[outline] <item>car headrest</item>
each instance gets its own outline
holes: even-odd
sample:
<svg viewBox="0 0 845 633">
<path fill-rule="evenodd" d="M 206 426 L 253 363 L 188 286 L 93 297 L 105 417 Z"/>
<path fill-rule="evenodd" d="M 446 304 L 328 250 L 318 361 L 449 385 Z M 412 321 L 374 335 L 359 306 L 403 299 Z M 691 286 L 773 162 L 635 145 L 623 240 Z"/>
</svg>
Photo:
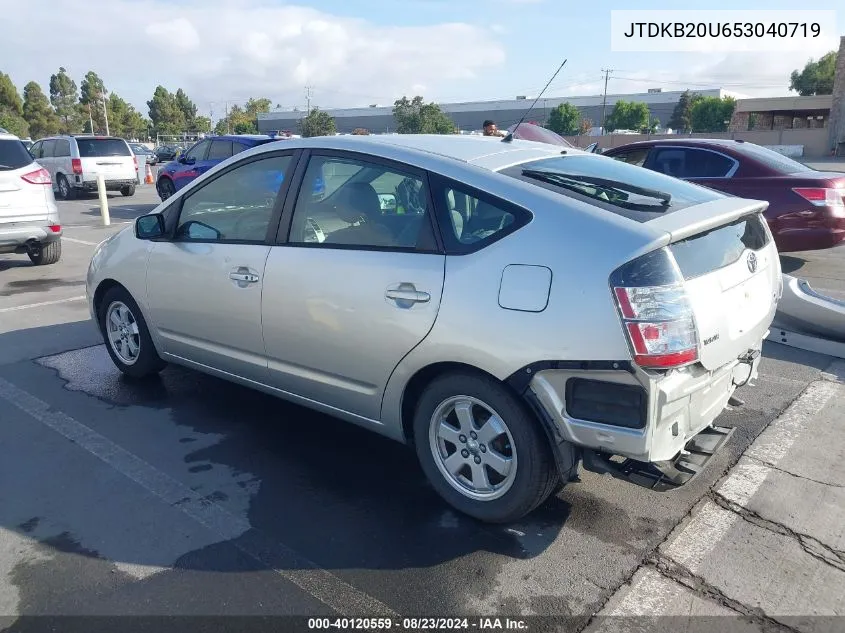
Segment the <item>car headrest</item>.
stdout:
<svg viewBox="0 0 845 633">
<path fill-rule="evenodd" d="M 336 207 L 339 218 L 351 224 L 356 221 L 362 216 L 367 220 L 381 215 L 381 205 L 379 197 L 372 185 L 363 182 L 347 183 L 341 190 L 341 195 Z"/>
</svg>

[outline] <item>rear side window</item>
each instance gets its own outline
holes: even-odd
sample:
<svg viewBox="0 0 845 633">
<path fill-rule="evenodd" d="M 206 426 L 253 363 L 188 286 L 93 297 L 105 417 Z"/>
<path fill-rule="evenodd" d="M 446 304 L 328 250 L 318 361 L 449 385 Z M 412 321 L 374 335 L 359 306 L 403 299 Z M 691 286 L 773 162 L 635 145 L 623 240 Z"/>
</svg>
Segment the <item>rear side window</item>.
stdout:
<svg viewBox="0 0 845 633">
<path fill-rule="evenodd" d="M 737 261 L 746 249 L 759 250 L 767 244 L 768 237 L 763 224 L 764 220 L 758 215 L 750 215 L 731 223 L 675 243 L 669 247 L 685 279 L 692 279 L 729 265 Z"/>
<path fill-rule="evenodd" d="M 529 212 L 513 204 L 468 187 L 463 184 L 432 174 L 431 179 L 436 210 L 446 251 L 451 254 L 462 254 L 474 252 L 502 238 L 528 223 L 531 217 Z M 404 196 L 400 195 L 396 205 L 402 205 Z"/>
<path fill-rule="evenodd" d="M 0 139 L 0 171 L 6 171 L 18 169 L 26 166 L 33 162 L 33 158 L 21 141 L 9 139 Z"/>
<path fill-rule="evenodd" d="M 77 138 L 76 140 L 79 151 L 80 158 L 110 156 L 132 156 L 131 151 L 125 141 L 118 139 L 99 138 L 89 139 Z"/>
<path fill-rule="evenodd" d="M 702 149 L 678 148 L 656 149 L 653 164 L 653 170 L 678 178 L 722 178 L 727 176 L 736 164 L 734 160 L 722 154 Z"/>
<path fill-rule="evenodd" d="M 761 163 L 776 173 L 787 175 L 788 174 L 807 172 L 814 171 L 812 168 L 774 151 L 756 144 L 746 142 L 738 144 L 733 148 Z"/>
<path fill-rule="evenodd" d="M 610 158 L 593 154 L 578 154 L 536 160 L 504 169 L 500 173 L 514 177 L 566 196 L 585 201 L 620 215 L 642 222 L 677 210 L 723 198 L 725 194 Z"/>
<path fill-rule="evenodd" d="M 70 157 L 70 145 L 69 140 L 65 139 L 57 139 L 54 151 L 54 156 L 59 157 Z"/>
</svg>

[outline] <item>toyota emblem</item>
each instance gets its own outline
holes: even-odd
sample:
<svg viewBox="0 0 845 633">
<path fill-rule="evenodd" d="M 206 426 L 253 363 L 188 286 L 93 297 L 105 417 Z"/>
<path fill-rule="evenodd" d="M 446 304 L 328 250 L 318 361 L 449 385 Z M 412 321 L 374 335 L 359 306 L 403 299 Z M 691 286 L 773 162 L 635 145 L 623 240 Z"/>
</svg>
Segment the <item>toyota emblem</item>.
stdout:
<svg viewBox="0 0 845 633">
<path fill-rule="evenodd" d="M 755 253 L 751 252 L 748 257 L 747 261 L 747 265 L 750 272 L 753 273 L 757 270 L 757 258 Z"/>
</svg>

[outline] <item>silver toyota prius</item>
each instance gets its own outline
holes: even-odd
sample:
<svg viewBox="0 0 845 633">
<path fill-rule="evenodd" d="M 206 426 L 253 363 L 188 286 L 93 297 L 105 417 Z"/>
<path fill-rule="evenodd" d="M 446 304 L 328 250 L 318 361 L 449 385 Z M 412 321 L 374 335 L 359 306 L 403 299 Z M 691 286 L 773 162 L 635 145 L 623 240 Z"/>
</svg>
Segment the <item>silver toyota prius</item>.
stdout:
<svg viewBox="0 0 845 633">
<path fill-rule="evenodd" d="M 730 196 L 603 156 L 540 143 L 478 136 L 373 135 L 310 138 L 269 143 L 226 160 L 98 247 L 86 275 L 89 304 L 114 364 L 128 376 L 143 379 L 172 362 L 239 383 L 357 424 L 412 446 L 433 487 L 454 508 L 484 521 L 507 522 L 529 513 L 584 468 L 662 492 L 688 483 L 731 434 L 715 422 L 738 388 L 756 378 L 762 346 L 782 291 L 779 256 L 762 213 L 767 203 Z"/>
</svg>

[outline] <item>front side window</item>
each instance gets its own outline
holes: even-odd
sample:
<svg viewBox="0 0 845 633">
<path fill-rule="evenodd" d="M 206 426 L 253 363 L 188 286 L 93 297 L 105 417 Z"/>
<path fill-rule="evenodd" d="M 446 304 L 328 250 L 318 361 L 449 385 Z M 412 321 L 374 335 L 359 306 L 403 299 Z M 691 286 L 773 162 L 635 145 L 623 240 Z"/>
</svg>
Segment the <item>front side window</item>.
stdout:
<svg viewBox="0 0 845 633">
<path fill-rule="evenodd" d="M 725 178 L 734 167 L 735 162 L 725 155 L 702 149 L 679 148 L 656 149 L 654 160 L 654 170 L 679 178 Z"/>
<path fill-rule="evenodd" d="M 409 171 L 355 159 L 316 156 L 310 159 L 295 206 L 289 241 L 293 244 L 321 244 L 341 246 L 380 247 L 407 249 L 430 248 L 432 239 L 430 211 L 425 183 L 422 178 Z"/>
<path fill-rule="evenodd" d="M 232 142 L 224 140 L 214 140 L 211 144 L 208 155 L 208 160 L 225 160 L 233 155 L 232 148 Z"/>
<path fill-rule="evenodd" d="M 41 158 L 55 157 L 54 150 L 56 144 L 56 140 L 44 140 L 43 143 L 41 153 Z"/>
<path fill-rule="evenodd" d="M 186 159 L 192 159 L 196 161 L 204 160 L 208 149 L 210 144 L 210 141 L 203 141 L 190 150 L 186 155 Z"/>
<path fill-rule="evenodd" d="M 243 164 L 225 173 L 186 196 L 183 202 L 174 239 L 182 241 L 231 241 L 264 242 L 271 221 L 274 208 L 285 174 L 291 163 L 291 155 L 270 157 Z"/>
<path fill-rule="evenodd" d="M 43 142 L 39 141 L 34 144 L 30 149 L 30 154 L 34 157 L 32 158 L 38 159 L 42 157 Z"/>
</svg>

